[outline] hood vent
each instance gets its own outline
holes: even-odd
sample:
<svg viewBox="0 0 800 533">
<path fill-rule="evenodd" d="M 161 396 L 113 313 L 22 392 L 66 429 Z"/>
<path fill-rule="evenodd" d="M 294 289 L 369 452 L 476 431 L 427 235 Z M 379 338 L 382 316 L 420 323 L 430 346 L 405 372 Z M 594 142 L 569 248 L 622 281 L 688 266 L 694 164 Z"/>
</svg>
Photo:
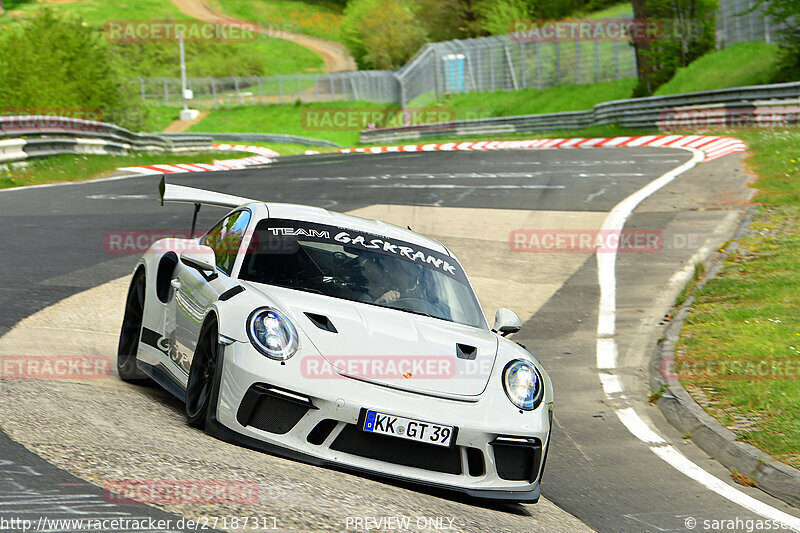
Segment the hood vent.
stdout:
<svg viewBox="0 0 800 533">
<path fill-rule="evenodd" d="M 323 315 L 306 312 L 304 313 L 312 323 L 320 329 L 334 333 L 339 333 L 335 327 L 328 317 Z"/>
</svg>

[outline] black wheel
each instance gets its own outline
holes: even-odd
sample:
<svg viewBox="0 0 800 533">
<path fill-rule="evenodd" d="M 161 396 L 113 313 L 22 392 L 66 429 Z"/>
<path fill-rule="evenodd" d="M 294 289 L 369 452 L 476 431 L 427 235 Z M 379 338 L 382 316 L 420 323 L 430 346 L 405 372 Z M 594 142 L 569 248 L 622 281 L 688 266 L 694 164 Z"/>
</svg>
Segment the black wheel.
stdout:
<svg viewBox="0 0 800 533">
<path fill-rule="evenodd" d="M 210 319 L 202 326 L 190 369 L 188 379 L 186 397 L 186 413 L 189 424 L 194 427 L 203 428 L 207 419 L 216 375 L 216 369 L 220 347 L 218 337 L 218 329 L 216 320 Z"/>
<path fill-rule="evenodd" d="M 117 366 L 119 376 L 123 381 L 141 383 L 148 382 L 149 378 L 138 369 L 136 358 L 141 335 L 145 296 L 145 278 L 144 271 L 140 269 L 134 275 L 127 296 L 125 310 L 118 347 Z"/>
</svg>

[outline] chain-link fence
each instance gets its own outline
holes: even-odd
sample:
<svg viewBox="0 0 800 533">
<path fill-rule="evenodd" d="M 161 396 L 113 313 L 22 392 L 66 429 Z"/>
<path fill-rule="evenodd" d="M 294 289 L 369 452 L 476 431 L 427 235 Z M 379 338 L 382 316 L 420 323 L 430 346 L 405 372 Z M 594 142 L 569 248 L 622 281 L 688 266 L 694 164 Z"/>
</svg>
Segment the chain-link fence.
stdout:
<svg viewBox="0 0 800 533">
<path fill-rule="evenodd" d="M 355 71 L 320 75 L 306 74 L 258 77 L 188 78 L 186 83 L 193 93 L 191 105 L 195 107 L 215 107 L 225 105 L 269 103 L 290 103 L 299 100 L 306 102 L 326 102 L 338 100 L 368 100 L 376 102 L 399 102 L 398 82 L 390 71 Z M 180 78 L 139 78 L 131 80 L 143 101 L 167 105 L 183 104 Z"/>
<path fill-rule="evenodd" d="M 304 74 L 261 77 L 189 78 L 188 84 L 193 93 L 192 107 L 266 103 L 309 102 L 329 102 L 339 100 L 367 100 L 379 103 L 393 103 L 413 107 L 422 106 L 446 94 L 534 88 L 541 89 L 566 84 L 588 84 L 637 76 L 633 46 L 626 41 L 569 39 L 565 40 L 524 40 L 505 35 L 426 44 L 404 67 L 394 71 L 359 71 L 328 74 Z M 775 42 L 780 27 L 764 15 L 763 5 L 748 14 L 756 0 L 721 0 L 717 20 L 717 41 L 720 48 L 738 42 L 756 40 Z M 179 78 L 138 78 L 133 81 L 144 101 L 172 105 L 182 103 Z"/>
<path fill-rule="evenodd" d="M 722 48 L 738 42 L 755 41 L 763 41 L 769 43 L 773 43 L 778 41 L 780 31 L 783 27 L 765 15 L 766 5 L 762 3 L 757 8 L 753 9 L 756 4 L 756 0 L 720 0 L 720 9 L 717 14 L 717 29 L 716 33 L 718 48 Z"/>
</svg>

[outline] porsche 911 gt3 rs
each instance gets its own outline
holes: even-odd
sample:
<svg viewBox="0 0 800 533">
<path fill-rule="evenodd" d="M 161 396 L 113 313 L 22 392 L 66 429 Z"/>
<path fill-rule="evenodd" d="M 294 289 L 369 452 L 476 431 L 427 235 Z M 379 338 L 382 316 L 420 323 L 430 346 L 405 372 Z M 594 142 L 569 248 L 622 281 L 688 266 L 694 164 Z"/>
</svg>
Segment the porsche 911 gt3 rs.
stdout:
<svg viewBox="0 0 800 533">
<path fill-rule="evenodd" d="M 551 433 L 553 396 L 551 380 L 534 354 L 504 336 L 520 330 L 520 320 L 512 311 L 500 308 L 490 329 L 466 272 L 452 252 L 440 242 L 394 225 L 300 205 L 269 203 L 186 187 L 160 183 L 160 201 L 195 204 L 195 216 L 202 204 L 231 210 L 201 238 L 157 240 L 136 264 L 128 294 L 118 350 L 118 374 L 126 382 L 154 380 L 184 402 L 189 423 L 225 440 L 318 465 L 349 469 L 462 492 L 476 497 L 529 502 L 537 501 Z"/>
</svg>

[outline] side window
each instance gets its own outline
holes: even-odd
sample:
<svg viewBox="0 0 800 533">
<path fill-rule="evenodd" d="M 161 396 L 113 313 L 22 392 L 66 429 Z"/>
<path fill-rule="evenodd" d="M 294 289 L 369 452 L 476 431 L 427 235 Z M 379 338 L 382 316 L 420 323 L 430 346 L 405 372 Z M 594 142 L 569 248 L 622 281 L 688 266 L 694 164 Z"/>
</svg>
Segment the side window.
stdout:
<svg viewBox="0 0 800 533">
<path fill-rule="evenodd" d="M 237 211 L 228 216 L 219 223 L 206 234 L 200 242 L 210 247 L 215 251 L 216 263 L 218 268 L 227 274 L 230 275 L 247 227 L 250 220 L 250 213 L 247 211 Z"/>
</svg>

